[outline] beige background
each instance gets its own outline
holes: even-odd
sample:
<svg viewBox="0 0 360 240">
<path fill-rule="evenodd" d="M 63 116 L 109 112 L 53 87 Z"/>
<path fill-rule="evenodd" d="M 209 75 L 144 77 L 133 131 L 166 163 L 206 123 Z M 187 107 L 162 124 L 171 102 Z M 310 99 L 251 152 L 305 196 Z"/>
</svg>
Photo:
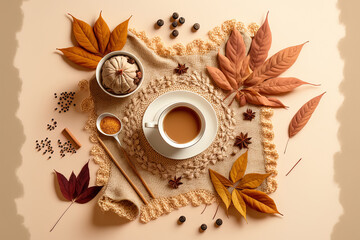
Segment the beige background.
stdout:
<svg viewBox="0 0 360 240">
<path fill-rule="evenodd" d="M 359 239 L 358 218 L 360 196 L 358 192 L 355 177 L 360 165 L 357 159 L 358 112 L 356 104 L 359 87 L 357 62 L 359 37 L 357 13 L 360 5 L 356 0 L 316 0 L 289 1 L 285 0 L 223 1 L 97 1 L 93 0 L 69 1 L 30 0 L 24 2 L 13 0 L 1 2 L 2 49 L 1 70 L 3 74 L 1 102 L 3 110 L 1 127 L 2 145 L 1 185 L 2 193 L 0 239 L 143 239 L 215 239 L 233 236 L 245 239 L 322 239 Z M 282 97 L 285 103 L 290 106 L 289 110 L 276 110 L 274 121 L 276 136 L 275 140 L 280 154 L 279 165 L 279 190 L 272 195 L 284 217 L 276 217 L 250 212 L 247 224 L 233 213 L 227 218 L 221 209 L 218 214 L 225 222 L 221 228 L 215 229 L 211 219 L 216 207 L 211 205 L 201 216 L 202 207 L 197 208 L 187 207 L 145 225 L 137 221 L 126 223 L 109 213 L 101 214 L 94 201 L 84 205 L 74 205 L 52 233 L 47 232 L 69 203 L 61 201 L 54 190 L 53 168 L 69 175 L 72 169 L 78 172 L 87 159 L 90 147 L 86 133 L 81 129 L 86 117 L 76 109 L 60 116 L 52 111 L 56 103 L 52 93 L 75 90 L 77 81 L 91 77 L 93 72 L 79 70 L 65 62 L 59 54 L 55 53 L 55 48 L 71 46 L 71 25 L 66 13 L 70 13 L 90 23 L 95 21 L 100 10 L 111 28 L 133 14 L 130 27 L 146 30 L 150 36 L 159 35 L 169 44 L 189 41 L 194 38 L 206 37 L 206 32 L 226 20 L 234 18 L 247 24 L 251 22 L 262 22 L 267 11 L 270 10 L 270 22 L 273 35 L 272 53 L 290 45 L 311 41 L 304 48 L 297 62 L 285 75 L 298 77 L 306 81 L 323 84 L 319 88 L 301 87 L 292 94 Z M 75 155 L 61 159 L 54 157 L 49 161 L 34 150 L 35 140 L 48 136 L 55 140 L 62 137 L 59 132 L 65 126 L 70 128 L 85 146 Z M 327 92 L 309 124 L 305 129 L 290 141 L 287 155 L 282 154 L 287 138 L 287 126 L 292 116 L 304 102 L 326 90 Z M 173 11 L 177 11 L 186 18 L 186 24 L 180 28 L 180 36 L 175 40 L 169 39 L 170 30 L 165 26 L 156 32 L 152 26 L 158 18 L 168 19 Z M 53 116 L 60 124 L 54 132 L 47 132 L 45 127 Z M 186 215 L 188 220 L 183 226 L 177 226 L 176 219 L 181 215 Z M 201 23 L 201 29 L 195 34 L 191 33 L 190 26 L 195 22 Z M 287 178 L 285 174 L 301 156 L 302 161 Z M 207 232 L 201 235 L 196 229 L 203 223 L 209 224 Z M 97 166 L 91 162 L 92 184 Z"/>
</svg>

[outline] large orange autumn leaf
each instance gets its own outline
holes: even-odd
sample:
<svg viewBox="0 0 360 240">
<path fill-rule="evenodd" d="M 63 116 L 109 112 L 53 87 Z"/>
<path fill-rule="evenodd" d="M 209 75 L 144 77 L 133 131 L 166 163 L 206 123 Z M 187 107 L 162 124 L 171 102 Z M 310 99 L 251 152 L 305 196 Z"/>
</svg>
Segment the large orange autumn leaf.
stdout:
<svg viewBox="0 0 360 240">
<path fill-rule="evenodd" d="M 272 40 L 272 36 L 268 22 L 268 15 L 265 21 L 259 29 L 252 40 L 249 52 L 246 55 L 246 50 L 243 38 L 239 31 L 234 28 L 227 42 L 225 49 L 225 56 L 218 53 L 219 68 L 207 66 L 207 70 L 215 83 L 218 87 L 228 92 L 226 98 L 232 95 L 232 99 L 229 105 L 236 99 L 241 107 L 248 103 L 263 106 L 285 108 L 287 107 L 279 100 L 270 95 L 277 95 L 289 92 L 304 84 L 311 84 L 295 78 L 290 78 L 278 77 L 293 65 L 305 43 L 283 49 L 271 57 L 267 59 Z"/>
<path fill-rule="evenodd" d="M 102 17 L 101 12 L 93 28 L 85 22 L 76 18 L 70 14 L 69 15 L 73 18 L 72 31 L 79 46 L 57 49 L 62 52 L 67 59 L 83 67 L 91 69 L 95 69 L 98 63 L 104 55 L 110 52 L 120 50 L 122 49 L 126 42 L 127 37 L 128 23 L 130 18 L 120 24 L 111 32 L 105 21 Z"/>
</svg>

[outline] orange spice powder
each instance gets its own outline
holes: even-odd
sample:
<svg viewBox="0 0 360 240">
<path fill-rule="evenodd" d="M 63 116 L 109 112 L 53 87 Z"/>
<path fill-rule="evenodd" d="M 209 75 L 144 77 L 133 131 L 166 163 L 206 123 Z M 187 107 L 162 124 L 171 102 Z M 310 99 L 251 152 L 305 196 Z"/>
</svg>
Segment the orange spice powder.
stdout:
<svg viewBox="0 0 360 240">
<path fill-rule="evenodd" d="M 121 128 L 121 124 L 119 120 L 117 118 L 109 116 L 107 116 L 102 119 L 100 123 L 100 127 L 103 132 L 107 134 L 113 134 L 117 133 L 120 129 Z"/>
</svg>

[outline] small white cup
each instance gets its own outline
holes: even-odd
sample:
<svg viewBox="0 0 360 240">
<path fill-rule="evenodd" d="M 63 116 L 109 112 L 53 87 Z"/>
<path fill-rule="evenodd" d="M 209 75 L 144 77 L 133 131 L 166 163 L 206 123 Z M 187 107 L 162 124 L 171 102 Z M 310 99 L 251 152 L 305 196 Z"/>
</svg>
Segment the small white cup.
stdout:
<svg viewBox="0 0 360 240">
<path fill-rule="evenodd" d="M 143 125 L 148 128 L 157 128 L 161 136 L 166 143 L 175 148 L 181 149 L 190 147 L 191 146 L 198 142 L 202 137 L 205 131 L 206 127 L 206 120 L 204 116 L 200 110 L 192 104 L 187 102 L 178 102 L 176 103 L 170 104 L 170 105 L 163 109 L 161 113 L 155 115 L 159 115 L 158 119 L 156 121 L 152 122 L 147 122 Z M 176 142 L 169 137 L 168 137 L 163 128 L 163 121 L 165 117 L 172 109 L 176 108 L 178 107 L 187 107 L 191 109 L 196 112 L 200 119 L 201 124 L 201 128 L 199 134 L 192 140 L 188 142 L 184 143 L 181 144 Z"/>
</svg>

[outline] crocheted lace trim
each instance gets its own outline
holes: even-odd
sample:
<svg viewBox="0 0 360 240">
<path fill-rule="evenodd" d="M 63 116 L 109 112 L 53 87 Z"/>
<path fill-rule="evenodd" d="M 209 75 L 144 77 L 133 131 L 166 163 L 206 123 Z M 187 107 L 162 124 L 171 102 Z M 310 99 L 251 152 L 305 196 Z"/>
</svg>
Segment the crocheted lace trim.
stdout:
<svg viewBox="0 0 360 240">
<path fill-rule="evenodd" d="M 190 179 L 197 178 L 202 174 L 207 172 L 207 165 L 214 164 L 225 159 L 228 155 L 227 151 L 231 141 L 235 138 L 234 133 L 236 120 L 234 111 L 229 108 L 223 103 L 222 98 L 223 98 L 210 82 L 210 79 L 196 72 L 187 75 L 174 75 L 153 80 L 148 86 L 144 88 L 132 98 L 130 103 L 125 108 L 125 117 L 122 119 L 124 135 L 123 140 L 127 145 L 129 154 L 133 157 L 142 168 L 164 179 L 169 179 L 175 175 Z M 171 160 L 161 155 L 154 151 L 145 138 L 142 128 L 142 117 L 149 104 L 162 94 L 176 90 L 186 90 L 194 92 L 203 97 L 212 105 L 216 113 L 218 120 L 218 128 L 217 135 L 212 144 L 202 153 L 194 157 L 177 162 L 176 164 Z"/>
<path fill-rule="evenodd" d="M 189 43 L 185 45 L 181 43 L 174 44 L 173 46 L 166 46 L 159 36 L 156 36 L 152 38 L 148 37 L 144 31 L 138 31 L 131 27 L 129 30 L 131 32 L 145 43 L 148 48 L 153 50 L 157 54 L 161 56 L 189 55 L 199 54 L 203 54 L 207 53 L 212 50 L 216 50 L 226 39 L 234 28 L 234 27 L 240 31 L 248 34 L 253 37 L 259 28 L 259 25 L 255 23 L 251 23 L 247 28 L 242 22 L 237 22 L 235 19 L 226 21 L 220 26 L 215 27 L 213 30 L 209 31 L 207 40 L 200 39 L 196 39 Z"/>
<path fill-rule="evenodd" d="M 273 143 L 274 135 L 273 127 L 271 119 L 275 111 L 271 108 L 263 107 L 261 109 L 260 120 L 262 127 L 261 133 L 262 137 L 263 151 L 265 162 L 265 170 L 267 173 L 271 173 L 271 176 L 267 178 L 267 186 L 265 189 L 265 193 L 272 193 L 276 191 L 278 185 L 276 179 L 275 179 L 278 173 L 276 168 L 277 166 L 277 160 L 279 156 L 276 149 L 276 145 Z"/>
<path fill-rule="evenodd" d="M 171 213 L 173 211 L 186 206 L 190 204 L 195 207 L 204 204 L 209 205 L 215 202 L 219 202 L 218 196 L 209 191 L 205 190 L 195 190 L 189 192 L 172 197 L 168 197 L 155 199 L 151 200 L 148 205 L 142 205 L 140 213 L 140 221 L 144 223 L 154 220 L 161 216 L 165 214 Z"/>
</svg>

